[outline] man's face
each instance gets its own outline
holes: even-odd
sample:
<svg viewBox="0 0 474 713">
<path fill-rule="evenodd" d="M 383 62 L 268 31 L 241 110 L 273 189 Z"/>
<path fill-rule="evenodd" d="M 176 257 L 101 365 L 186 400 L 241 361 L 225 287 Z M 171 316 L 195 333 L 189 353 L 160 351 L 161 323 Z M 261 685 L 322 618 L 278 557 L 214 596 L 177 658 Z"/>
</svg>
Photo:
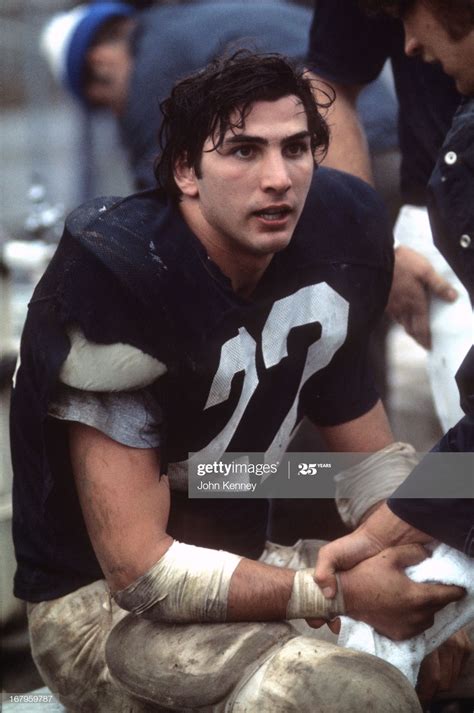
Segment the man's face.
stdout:
<svg viewBox="0 0 474 713">
<path fill-rule="evenodd" d="M 459 40 L 454 40 L 448 33 L 441 21 L 424 0 L 416 0 L 414 6 L 404 15 L 403 19 L 405 30 L 405 51 L 408 56 L 420 55 L 424 61 L 441 63 L 443 70 L 455 80 L 458 91 L 466 95 L 474 95 L 474 30 Z"/>
<path fill-rule="evenodd" d="M 130 52 L 129 37 L 135 26 L 135 20 L 126 18 L 115 18 L 101 29 L 94 42 L 89 48 L 86 55 L 86 76 L 84 80 L 84 94 L 87 100 L 92 106 L 110 109 L 119 116 L 123 113 L 127 99 L 130 76 L 133 68 L 133 60 Z"/>
<path fill-rule="evenodd" d="M 245 126 L 241 129 L 228 130 L 220 147 L 215 151 L 209 138 L 203 148 L 200 179 L 193 175 L 193 197 L 197 204 L 200 225 L 199 236 L 208 247 L 234 257 L 268 256 L 286 247 L 291 238 L 305 202 L 314 170 L 307 119 L 302 103 L 296 96 L 289 96 L 273 101 L 261 101 L 254 104 L 245 120 Z"/>
</svg>

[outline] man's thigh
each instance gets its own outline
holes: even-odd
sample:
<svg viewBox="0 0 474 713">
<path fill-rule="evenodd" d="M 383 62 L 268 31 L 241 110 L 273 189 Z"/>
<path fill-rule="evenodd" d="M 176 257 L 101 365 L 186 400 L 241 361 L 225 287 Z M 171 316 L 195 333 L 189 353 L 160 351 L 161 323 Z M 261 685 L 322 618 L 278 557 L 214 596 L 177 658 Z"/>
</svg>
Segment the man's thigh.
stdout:
<svg viewBox="0 0 474 713">
<path fill-rule="evenodd" d="M 417 713 L 421 711 L 414 689 L 398 670 L 376 657 L 345 649 L 309 636 L 302 636 L 287 622 L 276 623 L 183 625 L 163 624 L 128 615 L 114 628 L 107 643 L 106 656 L 111 673 L 127 694 L 143 701 L 153 701 L 169 710 L 182 712 L 197 710 L 216 713 L 356 713 L 369 710 L 379 713 Z"/>
</svg>

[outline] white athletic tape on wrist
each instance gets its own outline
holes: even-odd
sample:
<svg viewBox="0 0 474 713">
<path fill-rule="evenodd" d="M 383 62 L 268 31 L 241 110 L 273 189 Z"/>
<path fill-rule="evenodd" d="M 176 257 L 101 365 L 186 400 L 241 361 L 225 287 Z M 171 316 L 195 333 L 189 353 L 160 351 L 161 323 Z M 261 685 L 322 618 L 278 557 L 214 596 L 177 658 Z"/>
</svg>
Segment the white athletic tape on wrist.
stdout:
<svg viewBox="0 0 474 713">
<path fill-rule="evenodd" d="M 414 449 L 409 443 L 396 442 L 373 454 L 355 466 L 335 475 L 336 489 L 336 504 L 342 520 L 351 527 L 356 527 L 367 510 L 378 502 L 386 500 L 405 479 L 418 463 L 418 458 Z"/>
<path fill-rule="evenodd" d="M 286 619 L 321 618 L 328 620 L 345 613 L 345 610 L 342 589 L 338 581 L 338 591 L 335 598 L 329 599 L 325 597 L 314 579 L 314 568 L 307 568 L 309 569 L 298 570 L 295 575 L 291 596 L 287 606 Z"/>
<path fill-rule="evenodd" d="M 119 606 L 145 618 L 166 622 L 222 622 L 226 620 L 228 592 L 232 575 L 242 558 L 231 553 L 189 545 L 175 541 L 162 558 L 147 572 L 123 590 L 116 592 L 113 597 Z"/>
</svg>

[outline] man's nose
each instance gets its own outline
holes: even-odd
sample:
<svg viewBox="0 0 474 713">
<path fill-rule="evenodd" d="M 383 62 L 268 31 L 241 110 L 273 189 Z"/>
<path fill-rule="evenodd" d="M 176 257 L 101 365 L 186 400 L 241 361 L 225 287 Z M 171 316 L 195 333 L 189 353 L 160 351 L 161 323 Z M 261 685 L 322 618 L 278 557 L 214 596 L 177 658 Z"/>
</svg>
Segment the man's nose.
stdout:
<svg viewBox="0 0 474 713">
<path fill-rule="evenodd" d="M 265 157 L 262 165 L 261 186 L 264 191 L 274 191 L 280 193 L 284 193 L 291 187 L 292 183 L 287 164 L 285 159 L 280 152 L 276 153 L 271 152 Z"/>
</svg>

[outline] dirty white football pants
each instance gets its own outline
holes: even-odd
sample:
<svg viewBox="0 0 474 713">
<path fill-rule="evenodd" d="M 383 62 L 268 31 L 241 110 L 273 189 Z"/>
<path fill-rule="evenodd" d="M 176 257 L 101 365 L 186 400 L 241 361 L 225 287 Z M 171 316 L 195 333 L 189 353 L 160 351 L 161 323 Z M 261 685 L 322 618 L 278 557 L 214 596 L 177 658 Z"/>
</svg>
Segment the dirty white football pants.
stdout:
<svg viewBox="0 0 474 713">
<path fill-rule="evenodd" d="M 109 599 L 105 583 L 101 580 L 56 600 L 29 605 L 29 621 L 33 655 L 45 682 L 71 713 L 150 713 L 154 711 L 199 711 L 206 713 L 356 713 L 369 710 L 379 713 L 413 713 L 421 711 L 414 689 L 399 671 L 379 658 L 342 648 L 321 639 L 328 629 L 312 630 L 303 622 L 245 623 L 180 625 L 161 624 L 128 614 Z M 314 565 L 321 541 L 301 541 L 291 548 L 269 544 L 261 559 L 271 564 L 299 569 Z"/>
<path fill-rule="evenodd" d="M 406 205 L 401 208 L 394 230 L 395 242 L 417 251 L 427 258 L 435 270 L 457 290 L 458 296 L 455 302 L 450 303 L 433 296 L 430 303 L 430 325 L 432 337 L 432 347 L 427 354 L 427 366 L 435 409 L 444 432 L 455 425 L 463 415 L 459 402 L 459 394 L 454 376 L 474 341 L 474 320 L 472 308 L 467 291 L 433 243 L 427 208 Z"/>
</svg>

